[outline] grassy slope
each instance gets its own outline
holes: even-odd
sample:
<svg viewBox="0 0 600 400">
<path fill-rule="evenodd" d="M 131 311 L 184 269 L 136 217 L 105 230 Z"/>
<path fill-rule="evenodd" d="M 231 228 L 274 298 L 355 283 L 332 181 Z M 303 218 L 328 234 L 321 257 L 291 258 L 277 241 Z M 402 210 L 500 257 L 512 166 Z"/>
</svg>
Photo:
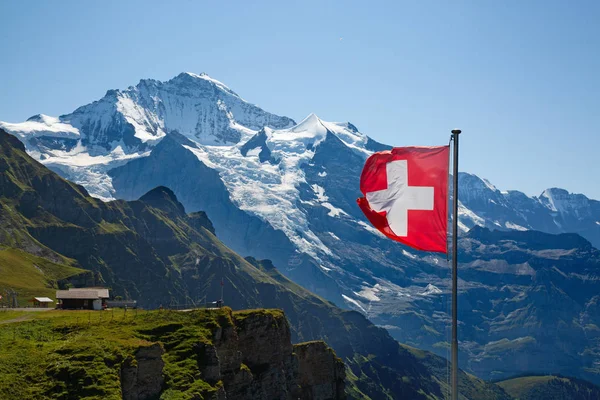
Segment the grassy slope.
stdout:
<svg viewBox="0 0 600 400">
<path fill-rule="evenodd" d="M 0 292 L 4 297 L 0 304 L 7 304 L 6 290 L 10 288 L 17 291 L 19 304 L 22 306 L 28 305 L 27 301 L 33 297 L 38 297 L 42 296 L 49 297 L 55 300 L 56 282 L 84 272 L 84 270 L 67 265 L 54 263 L 44 258 L 35 256 L 18 249 L 10 248 L 0 248 Z"/>
<path fill-rule="evenodd" d="M 0 325 L 0 399 L 121 399 L 120 375 L 121 367 L 139 348 L 159 343 L 166 350 L 163 356 L 165 381 L 168 387 L 161 399 L 184 399 L 196 394 L 206 395 L 215 392 L 216 388 L 203 381 L 200 376 L 194 344 L 200 342 L 211 342 L 215 328 L 233 325 L 230 309 L 200 310 L 192 312 L 144 311 L 91 312 L 85 311 L 50 311 L 42 313 L 29 313 L 29 321 Z"/>
<path fill-rule="evenodd" d="M 525 376 L 496 383 L 502 387 L 515 398 L 521 398 L 527 393 L 535 387 L 541 385 L 547 384 L 550 380 L 556 378 L 553 376 Z"/>
<path fill-rule="evenodd" d="M 498 382 L 496 383 L 517 400 L 594 400 L 600 398 L 600 387 L 596 386 L 591 383 L 579 379 L 548 375 L 546 376 L 528 376 L 520 377 Z"/>
</svg>

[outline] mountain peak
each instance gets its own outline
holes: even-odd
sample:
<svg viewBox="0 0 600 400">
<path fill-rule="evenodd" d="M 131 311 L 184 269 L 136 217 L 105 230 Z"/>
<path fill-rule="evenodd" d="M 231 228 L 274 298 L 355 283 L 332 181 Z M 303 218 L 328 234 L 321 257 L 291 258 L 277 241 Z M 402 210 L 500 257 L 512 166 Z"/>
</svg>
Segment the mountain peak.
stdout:
<svg viewBox="0 0 600 400">
<path fill-rule="evenodd" d="M 495 192 L 499 190 L 485 178 L 481 178 L 476 175 L 469 173 L 463 172 L 459 172 L 459 178 L 460 182 L 469 185 L 478 187 L 484 189 L 490 190 Z"/>
<path fill-rule="evenodd" d="M 187 75 L 194 78 L 203 79 L 206 77 L 206 78 L 211 79 L 206 73 L 202 72 L 199 74 L 198 74 L 191 72 L 183 72 L 178 75 Z"/>
<path fill-rule="evenodd" d="M 144 194 L 139 200 L 151 206 L 167 212 L 175 211 L 179 214 L 185 214 L 185 210 L 182 204 L 178 200 L 176 196 L 172 190 L 164 186 L 159 186 Z"/>
<path fill-rule="evenodd" d="M 544 190 L 538 199 L 542 204 L 553 212 L 566 213 L 573 212 L 577 218 L 583 218 L 591 215 L 590 202 L 589 198 L 582 194 L 571 193 L 564 189 L 558 188 L 551 188 Z"/>
<path fill-rule="evenodd" d="M 307 131 L 324 133 L 327 129 L 319 117 L 315 113 L 311 113 L 303 120 L 291 129 L 291 131 L 296 132 L 305 132 Z"/>
<path fill-rule="evenodd" d="M 167 82 L 184 85 L 195 84 L 203 84 L 208 83 L 229 94 L 239 97 L 236 93 L 223 83 L 220 81 L 211 77 L 207 74 L 203 72 L 199 74 L 194 73 L 190 72 L 182 72 Z"/>
<path fill-rule="evenodd" d="M 543 191 L 540 197 L 544 197 L 550 199 L 556 197 L 564 197 L 569 195 L 570 194 L 567 190 L 559 188 L 553 187 L 555 188 L 549 188 Z"/>
</svg>

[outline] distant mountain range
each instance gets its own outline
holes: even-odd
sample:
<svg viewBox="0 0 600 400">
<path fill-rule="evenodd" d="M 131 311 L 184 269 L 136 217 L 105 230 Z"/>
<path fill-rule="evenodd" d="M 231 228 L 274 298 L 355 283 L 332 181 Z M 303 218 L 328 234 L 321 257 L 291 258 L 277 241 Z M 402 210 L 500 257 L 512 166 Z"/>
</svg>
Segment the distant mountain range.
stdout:
<svg viewBox="0 0 600 400">
<path fill-rule="evenodd" d="M 31 156 L 101 199 L 136 200 L 157 186 L 169 187 L 188 212 L 205 211 L 219 239 L 241 255 L 271 259 L 287 277 L 330 301 L 359 311 L 386 328 L 395 338 L 446 355 L 448 315 L 449 271 L 444 257 L 414 252 L 384 238 L 369 225 L 354 201 L 360 196 L 358 181 L 364 161 L 372 152 L 391 148 L 364 135 L 353 124 L 325 122 L 313 114 L 298 123 L 287 117 L 273 115 L 244 100 L 224 84 L 203 74 L 183 73 L 168 81 L 144 80 L 124 90 L 111 90 L 101 99 L 58 118 L 37 115 L 22 123 L 0 122 L 0 127 L 20 139 Z M 516 191 L 503 192 L 473 174 L 459 174 L 459 222 L 463 233 L 460 293 L 462 366 L 483 376 L 499 378 L 530 369 L 556 372 L 576 368 L 579 376 L 595 376 L 599 359 L 594 331 L 596 316 L 594 290 L 599 289 L 594 268 L 599 257 L 589 242 L 600 248 L 600 202 L 559 189 L 548 189 L 535 198 Z M 553 366 L 539 352 L 563 352 L 562 343 L 548 339 L 548 326 L 564 321 L 569 342 L 570 359 Z M 576 233 L 587 239 L 526 233 L 529 229 L 553 234 Z M 553 299 L 570 304 L 562 313 L 552 313 Z M 497 351 L 502 351 L 503 363 L 511 367 L 499 368 Z M 525 332 L 517 326 L 535 320 Z M 466 234 L 473 226 L 497 230 L 476 229 Z M 518 358 L 531 357 L 531 362 Z"/>
</svg>

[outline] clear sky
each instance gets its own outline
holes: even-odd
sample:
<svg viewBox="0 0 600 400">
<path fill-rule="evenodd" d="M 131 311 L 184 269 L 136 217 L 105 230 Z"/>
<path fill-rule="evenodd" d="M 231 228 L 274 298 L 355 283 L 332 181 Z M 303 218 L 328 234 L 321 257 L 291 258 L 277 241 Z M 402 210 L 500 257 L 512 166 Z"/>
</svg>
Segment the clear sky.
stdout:
<svg viewBox="0 0 600 400">
<path fill-rule="evenodd" d="M 326 121 L 349 121 L 375 139 L 395 146 L 446 144 L 452 127 L 462 128 L 460 169 L 485 177 L 501 189 L 518 189 L 535 196 L 548 187 L 562 187 L 600 200 L 600 1 L 503 0 L 379 2 L 371 1 L 101 1 L 4 1 L 0 2 L 0 120 L 17 122 L 39 113 L 57 116 L 104 96 L 107 89 L 124 88 L 146 78 L 166 80 L 183 71 L 204 72 L 228 85 L 244 98 L 271 112 L 301 120 L 312 111 Z"/>
</svg>

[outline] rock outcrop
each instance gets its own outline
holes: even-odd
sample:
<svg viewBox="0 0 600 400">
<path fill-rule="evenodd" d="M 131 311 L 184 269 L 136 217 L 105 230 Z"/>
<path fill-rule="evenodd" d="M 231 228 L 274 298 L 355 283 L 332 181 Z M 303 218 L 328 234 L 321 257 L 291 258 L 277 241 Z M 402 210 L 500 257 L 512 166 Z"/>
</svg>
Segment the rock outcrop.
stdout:
<svg viewBox="0 0 600 400">
<path fill-rule="evenodd" d="M 164 364 L 162 357 L 164 350 L 161 345 L 157 343 L 147 347 L 143 347 L 137 350 L 135 357 L 126 359 L 121 371 L 121 383 L 123 400 L 142 400 L 155 398 L 161 391 L 163 386 L 164 380 L 162 375 Z"/>
<path fill-rule="evenodd" d="M 294 345 L 294 351 L 298 359 L 299 366 L 298 370 L 299 374 L 299 381 L 301 388 L 301 398 L 306 400 L 321 399 L 336 399 L 343 398 L 345 386 L 345 368 L 344 364 L 326 344 L 324 341 L 315 341 Z"/>
<path fill-rule="evenodd" d="M 199 374 L 195 383 L 201 383 L 203 398 L 218 400 L 254 400 L 258 399 L 281 400 L 345 400 L 345 365 L 324 342 L 318 341 L 292 346 L 290 327 L 282 310 L 251 310 L 234 313 L 226 307 L 217 324 L 213 325 L 211 340 L 198 342 L 192 346 L 192 358 L 196 358 Z M 126 359 L 121 368 L 121 392 L 124 400 L 140 400 L 156 398 L 166 391 L 172 389 L 164 378 L 165 363 L 161 357 L 166 357 L 164 348 L 178 347 L 178 343 L 163 344 L 161 336 L 155 336 L 156 344 L 138 349 L 133 356 Z M 175 328 L 184 329 L 178 325 L 171 325 L 169 329 Z M 190 376 L 195 373 L 189 369 Z"/>
<path fill-rule="evenodd" d="M 345 372 L 343 363 L 324 342 L 313 342 L 303 345 L 292 346 L 290 327 L 282 311 L 273 310 L 254 310 L 233 314 L 233 326 L 219 328 L 214 332 L 213 346 L 204 344 L 198 348 L 203 378 L 209 382 L 222 380 L 227 399 L 315 399 L 344 399 L 344 388 Z M 295 354 L 297 349 L 301 354 Z"/>
</svg>

